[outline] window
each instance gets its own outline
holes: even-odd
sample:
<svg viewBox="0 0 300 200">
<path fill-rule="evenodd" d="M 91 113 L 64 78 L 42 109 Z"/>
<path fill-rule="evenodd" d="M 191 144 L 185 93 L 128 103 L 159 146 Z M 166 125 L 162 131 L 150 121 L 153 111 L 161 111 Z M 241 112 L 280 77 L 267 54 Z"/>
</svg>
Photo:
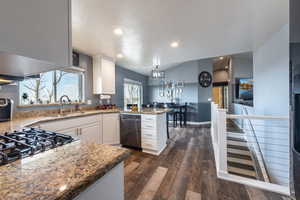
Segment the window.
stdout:
<svg viewBox="0 0 300 200">
<path fill-rule="evenodd" d="M 59 103 L 59 100 L 62 95 L 68 95 L 72 102 L 84 102 L 83 96 L 84 98 L 83 91 L 83 73 L 70 73 L 62 71 L 56 70 L 57 71 L 52 71 L 40 74 L 40 78 L 36 78 L 26 79 L 19 84 L 19 88 L 20 102 L 21 105 L 36 104 L 52 104 Z"/>
<path fill-rule="evenodd" d="M 127 104 L 136 104 L 139 106 L 143 103 L 142 100 L 142 84 L 139 82 L 127 79 L 125 79 L 124 82 L 124 108 L 128 107 L 127 106 Z"/>
</svg>

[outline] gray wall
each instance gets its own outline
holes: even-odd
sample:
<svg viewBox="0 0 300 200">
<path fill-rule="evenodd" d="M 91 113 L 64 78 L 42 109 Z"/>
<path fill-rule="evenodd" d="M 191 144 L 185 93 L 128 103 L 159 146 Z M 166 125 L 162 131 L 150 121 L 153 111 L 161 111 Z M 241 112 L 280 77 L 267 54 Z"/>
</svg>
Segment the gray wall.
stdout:
<svg viewBox="0 0 300 200">
<path fill-rule="evenodd" d="M 188 116 L 188 120 L 198 122 L 210 121 L 210 102 L 208 101 L 212 95 L 212 87 L 207 88 L 203 88 L 199 86 L 198 79 L 198 75 L 203 71 L 207 71 L 212 73 L 212 59 L 202 59 L 204 60 L 191 61 L 183 63 L 175 67 L 166 70 L 166 80 L 184 81 L 185 85 L 182 95 L 178 98 L 179 103 L 184 104 L 185 102 L 189 103 L 190 107 Z M 159 96 L 159 87 L 157 82 L 149 80 L 149 102 L 162 102 L 167 103 L 171 101 L 168 98 Z"/>
<path fill-rule="evenodd" d="M 233 56 L 232 59 L 232 77 L 235 78 L 246 78 L 253 77 L 253 58 L 243 58 L 236 56 L 238 57 Z"/>
<path fill-rule="evenodd" d="M 232 102 L 236 100 L 235 87 L 236 82 L 236 78 L 253 78 L 253 54 L 252 57 L 234 56 L 232 58 L 232 66 L 230 84 L 230 91 L 229 96 L 230 94 L 229 109 L 230 113 L 237 114 L 242 114 L 242 110 L 239 110 L 239 108 L 243 108 L 242 107 L 238 105 L 237 106 Z"/>
<path fill-rule="evenodd" d="M 145 76 L 141 74 L 134 72 L 119 66 L 116 66 L 116 96 L 115 94 L 112 98 L 112 103 L 117 105 L 118 107 L 123 108 L 124 106 L 124 79 L 130 79 L 136 81 L 141 82 L 143 86 L 143 103 L 148 103 L 148 76 Z"/>
</svg>

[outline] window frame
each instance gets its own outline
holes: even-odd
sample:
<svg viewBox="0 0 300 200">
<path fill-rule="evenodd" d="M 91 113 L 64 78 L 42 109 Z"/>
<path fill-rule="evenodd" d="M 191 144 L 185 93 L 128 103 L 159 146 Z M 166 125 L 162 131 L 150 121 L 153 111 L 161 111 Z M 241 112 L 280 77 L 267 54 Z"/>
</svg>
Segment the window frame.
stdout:
<svg viewBox="0 0 300 200">
<path fill-rule="evenodd" d="M 35 102 L 34 104 L 24 104 L 22 100 L 21 87 L 22 81 L 18 83 L 18 92 L 19 100 L 18 107 L 22 107 L 39 106 L 56 105 L 60 104 L 59 99 L 59 98 L 57 95 L 57 85 L 54 84 L 57 80 L 56 81 L 57 77 L 56 75 L 57 71 L 61 71 L 64 72 L 63 70 L 52 70 L 54 71 L 50 71 L 41 73 L 40 74 L 51 72 L 52 74 L 52 78 L 53 96 L 53 102 L 40 104 L 40 103 Z M 79 83 L 78 87 L 79 93 L 79 101 L 77 102 L 72 102 L 72 104 L 85 104 L 85 73 L 81 72 L 73 72 L 75 73 L 69 72 L 67 72 L 65 73 L 76 74 L 79 76 Z"/>
<path fill-rule="evenodd" d="M 124 102 L 123 100 L 124 108 L 128 107 L 127 106 L 125 99 L 125 84 L 127 84 L 138 85 L 140 88 L 140 105 L 137 106 L 141 106 L 143 103 L 143 86 L 142 82 L 137 81 L 130 79 L 124 78 L 123 87 L 123 96 Z"/>
</svg>

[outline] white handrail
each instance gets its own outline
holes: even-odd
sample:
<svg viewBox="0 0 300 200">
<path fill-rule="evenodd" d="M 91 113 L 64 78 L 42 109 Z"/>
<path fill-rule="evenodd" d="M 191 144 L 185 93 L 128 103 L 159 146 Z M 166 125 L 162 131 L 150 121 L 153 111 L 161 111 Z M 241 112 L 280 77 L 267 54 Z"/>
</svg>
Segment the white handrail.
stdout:
<svg viewBox="0 0 300 200">
<path fill-rule="evenodd" d="M 282 185 L 265 182 L 258 180 L 253 180 L 248 178 L 244 178 L 239 176 L 233 175 L 228 172 L 227 159 L 227 119 L 234 119 L 265 120 L 271 120 L 283 122 L 289 121 L 289 117 L 285 116 L 273 116 L 251 115 L 237 115 L 227 114 L 227 109 L 220 109 L 217 104 L 211 101 L 211 133 L 214 152 L 218 178 L 236 182 L 247 185 L 279 193 L 290 196 L 290 189 L 288 185 Z"/>
<path fill-rule="evenodd" d="M 254 115 L 237 115 L 227 114 L 227 118 L 232 119 L 253 119 L 268 120 L 289 120 L 289 117 L 281 116 L 270 116 Z"/>
</svg>

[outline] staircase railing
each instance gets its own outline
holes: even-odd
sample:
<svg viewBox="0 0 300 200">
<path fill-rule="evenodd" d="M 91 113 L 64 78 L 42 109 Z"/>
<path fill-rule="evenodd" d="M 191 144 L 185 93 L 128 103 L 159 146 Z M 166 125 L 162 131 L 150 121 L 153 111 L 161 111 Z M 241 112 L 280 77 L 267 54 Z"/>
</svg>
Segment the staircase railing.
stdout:
<svg viewBox="0 0 300 200">
<path fill-rule="evenodd" d="M 227 114 L 227 110 L 219 109 L 216 104 L 212 103 L 211 108 L 211 114 L 212 118 L 211 123 L 211 133 L 214 151 L 217 173 L 219 178 L 235 182 L 286 195 L 290 196 L 289 179 L 289 144 L 288 133 L 289 129 L 288 125 L 289 117 L 262 116 L 256 115 L 249 115 L 248 113 L 240 115 L 231 115 Z M 238 121 L 237 126 L 240 129 L 239 134 L 245 138 L 246 144 L 251 149 L 253 149 L 252 153 L 257 157 L 260 164 L 260 167 L 264 175 L 264 179 L 253 179 L 240 176 L 229 172 L 228 167 L 228 157 L 227 136 L 232 130 L 228 130 L 227 124 L 228 120 Z M 282 157 L 283 163 L 274 164 L 274 160 L 277 161 L 277 157 Z"/>
<path fill-rule="evenodd" d="M 257 160 L 256 171 L 257 171 L 261 170 L 262 174 L 262 177 L 265 182 L 270 182 L 269 174 L 266 168 L 266 163 L 261 149 L 260 146 L 258 139 L 256 135 L 254 127 L 251 121 L 251 119 L 247 119 L 248 123 L 250 126 L 251 131 L 249 131 L 250 136 L 248 136 L 247 140 L 250 141 L 252 137 L 254 140 L 250 146 L 252 150 L 253 154 L 252 154 L 255 159 L 256 162 Z M 249 115 L 248 112 L 248 111 L 244 106 L 243 108 L 243 113 L 245 113 L 245 115 Z"/>
</svg>

